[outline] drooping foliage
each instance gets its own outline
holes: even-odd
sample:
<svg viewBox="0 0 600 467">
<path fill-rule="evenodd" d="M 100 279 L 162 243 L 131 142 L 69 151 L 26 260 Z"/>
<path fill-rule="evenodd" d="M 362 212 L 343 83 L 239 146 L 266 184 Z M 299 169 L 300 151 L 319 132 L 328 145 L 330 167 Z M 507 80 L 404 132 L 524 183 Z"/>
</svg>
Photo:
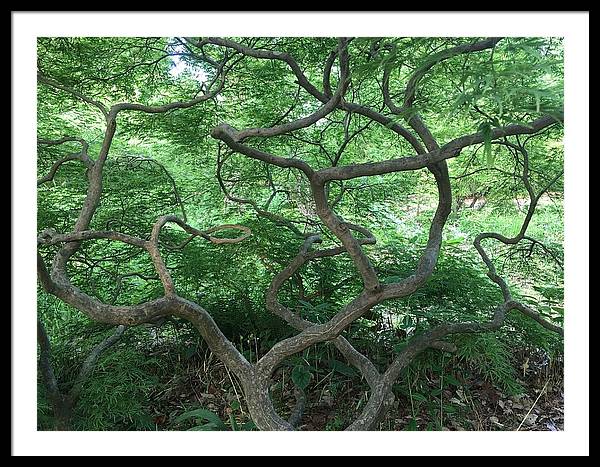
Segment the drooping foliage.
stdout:
<svg viewBox="0 0 600 467">
<path fill-rule="evenodd" d="M 562 301 L 562 42 L 553 38 L 39 38 L 38 43 L 38 185 L 39 317 L 48 331 L 51 358 L 40 343 L 42 367 L 55 373 L 55 388 L 41 372 L 40 426 L 51 426 L 51 401 L 74 390 L 82 363 L 99 348 L 91 373 L 72 398 L 74 426 L 79 429 L 153 429 L 157 424 L 143 398 L 159 385 L 174 383 L 163 375 L 180 372 L 182 365 L 153 356 L 153 341 L 162 339 L 187 358 L 201 354 L 206 345 L 225 365 L 243 394 L 234 410 L 246 410 L 259 429 L 288 429 L 301 424 L 307 393 L 331 373 L 355 386 L 360 397 L 330 429 L 372 429 L 378 427 L 396 398 L 412 397 L 419 371 L 448 368 L 448 359 L 512 394 L 523 390 L 511 360 L 513 348 L 537 348 L 552 356 L 561 349 Z M 197 419 L 205 428 L 239 427 L 235 417 L 222 426 L 201 411 L 176 423 Z M 117 341 L 102 345 L 113 333 L 106 325 L 131 325 Z M 285 377 L 293 383 L 296 402 L 285 405 Z"/>
</svg>

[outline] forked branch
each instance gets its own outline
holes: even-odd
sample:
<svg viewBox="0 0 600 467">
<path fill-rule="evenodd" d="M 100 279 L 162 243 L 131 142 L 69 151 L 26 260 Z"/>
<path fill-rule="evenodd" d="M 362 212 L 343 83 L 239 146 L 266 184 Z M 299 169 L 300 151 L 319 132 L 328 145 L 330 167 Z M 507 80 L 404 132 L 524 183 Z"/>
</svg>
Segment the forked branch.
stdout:
<svg viewBox="0 0 600 467">
<path fill-rule="evenodd" d="M 240 379 L 253 421 L 262 430 L 291 430 L 299 423 L 305 400 L 299 393 L 297 408 L 290 420 L 285 420 L 276 412 L 269 393 L 272 376 L 286 359 L 318 343 L 331 342 L 350 364 L 360 372 L 371 389 L 369 400 L 349 430 L 374 429 L 394 401 L 392 385 L 415 357 L 428 348 L 453 352 L 455 345 L 443 339 L 454 334 L 489 332 L 500 328 L 510 310 L 517 310 L 553 331 L 562 333 L 562 329 L 546 321 L 535 311 L 513 299 L 506 283 L 497 273 L 494 265 L 482 246 L 482 241 L 491 238 L 506 244 L 514 244 L 526 238 L 526 230 L 541 196 L 562 174 L 557 175 L 543 191 L 535 194 L 529 178 L 529 155 L 522 144 L 505 143 L 523 156 L 523 171 L 520 177 L 530 196 L 530 205 L 519 233 L 511 238 L 495 233 L 482 233 L 475 240 L 475 246 L 488 269 L 488 276 L 502 289 L 503 299 L 487 322 L 444 323 L 412 338 L 385 371 L 381 372 L 367 357 L 356 350 L 342 334 L 356 320 L 384 301 L 408 296 L 420 288 L 433 273 L 439 257 L 443 230 L 452 207 L 452 194 L 446 161 L 459 155 L 464 148 L 490 140 L 496 141 L 517 135 L 534 135 L 557 122 L 556 116 L 543 116 L 528 124 L 511 124 L 491 130 L 491 135 L 480 132 L 462 136 L 440 145 L 418 114 L 407 113 L 410 132 L 392 118 L 368 107 L 351 102 L 347 95 L 356 95 L 351 72 L 350 39 L 341 38 L 324 62 L 322 91 L 312 84 L 295 58 L 290 53 L 249 47 L 229 39 L 217 38 L 179 40 L 192 56 L 215 68 L 215 77 L 203 94 L 190 100 L 155 106 L 132 103 L 120 103 L 109 107 L 51 78 L 39 76 L 40 83 L 68 94 L 99 109 L 107 121 L 103 143 L 94 162 L 87 155 L 87 145 L 82 144 L 82 153 L 58 160 L 39 184 L 52 178 L 62 163 L 77 159 L 88 165 L 88 189 L 80 212 L 71 232 L 62 234 L 49 229 L 38 234 L 38 246 L 61 245 L 49 270 L 38 252 L 38 278 L 44 289 L 97 321 L 119 325 L 133 325 L 172 315 L 181 317 L 191 322 L 212 350 Z M 300 86 L 321 105 L 307 116 L 281 123 L 291 112 L 287 112 L 270 127 L 238 129 L 224 122 L 212 128 L 211 136 L 225 145 L 232 151 L 272 166 L 295 169 L 308 180 L 319 220 L 334 235 L 337 245 L 321 249 L 315 247 L 323 241 L 319 234 L 306 234 L 298 253 L 272 280 L 266 294 L 266 308 L 299 332 L 277 343 L 254 364 L 250 363 L 222 332 L 210 315 L 202 306 L 178 295 L 171 273 L 160 252 L 160 236 L 167 223 L 173 223 L 190 236 L 179 247 L 180 249 L 197 236 L 218 245 L 234 244 L 246 240 L 252 231 L 243 225 L 231 224 L 200 230 L 174 215 L 162 215 L 154 224 L 149 238 L 140 238 L 111 230 L 90 230 L 90 224 L 100 200 L 104 167 L 116 132 L 118 113 L 123 112 L 163 113 L 188 108 L 213 99 L 223 89 L 227 75 L 242 61 L 249 59 L 274 60 L 286 63 Z M 376 243 L 375 236 L 365 227 L 348 222 L 334 211 L 337 203 L 329 200 L 330 182 L 415 170 L 427 168 L 434 176 L 437 188 L 438 203 L 430 225 L 427 242 L 413 271 L 394 283 L 382 283 L 365 247 Z M 98 239 L 121 242 L 141 248 L 148 252 L 164 289 L 163 297 L 133 306 L 115 306 L 104 303 L 73 285 L 67 273 L 67 264 L 82 242 Z M 342 254 L 348 254 L 362 281 L 363 290 L 325 323 L 314 323 L 303 318 L 281 303 L 278 298 L 281 287 L 309 262 Z M 286 137 L 297 131 L 315 125 L 335 111 L 345 112 L 347 124 L 343 143 L 328 167 L 317 168 L 297 157 L 276 155 L 250 146 L 257 138 Z M 415 153 L 389 159 L 342 166 L 338 165 L 341 155 L 350 142 L 373 122 L 386 126 L 410 145 Z M 383 99 L 391 114 L 402 114 L 413 106 L 421 79 L 438 63 L 456 56 L 493 48 L 500 39 L 491 38 L 443 50 L 433 55 L 408 78 L 402 107 L 395 106 L 389 92 L 389 69 L 384 70 Z M 254 201 L 236 197 L 229 192 L 221 174 L 224 161 L 219 153 L 217 180 L 225 196 L 233 201 L 252 206 L 259 215 L 289 228 L 300 236 L 300 230 L 281 216 L 267 211 L 271 198 L 264 210 Z M 348 128 L 352 114 L 360 115 L 368 121 L 351 134 Z M 216 236 L 217 231 L 236 229 L 242 234 L 232 238 Z M 334 93 L 331 78 L 336 60 L 339 65 L 339 79 Z M 221 62 L 205 50 L 210 47 L 219 47 L 224 58 Z M 58 145 L 74 139 L 64 139 L 40 144 Z M 54 383 L 52 374 L 44 369 L 50 388 Z M 273 180 L 269 178 L 270 188 L 277 193 Z"/>
</svg>

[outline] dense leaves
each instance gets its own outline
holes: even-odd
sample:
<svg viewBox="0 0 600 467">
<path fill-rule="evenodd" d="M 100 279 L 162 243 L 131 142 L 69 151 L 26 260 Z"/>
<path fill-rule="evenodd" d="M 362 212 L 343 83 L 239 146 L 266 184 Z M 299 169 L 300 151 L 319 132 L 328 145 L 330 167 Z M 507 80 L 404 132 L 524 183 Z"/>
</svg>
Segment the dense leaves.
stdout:
<svg viewBox="0 0 600 467">
<path fill-rule="evenodd" d="M 210 136 L 212 128 L 225 122 L 237 129 L 274 126 L 309 116 L 323 105 L 301 84 L 281 55 L 290 56 L 317 92 L 342 85 L 341 62 L 336 38 L 230 38 L 242 47 L 281 53 L 278 59 L 263 59 L 198 38 L 40 38 L 38 42 L 38 176 L 47 174 L 58 159 L 82 151 L 81 143 L 46 144 L 67 134 L 87 141 L 90 161 L 99 161 L 107 123 L 92 100 L 107 107 L 123 102 L 155 106 L 190 100 L 222 85 L 212 99 L 189 108 L 159 112 L 122 112 L 103 170 L 102 192 L 89 229 L 116 231 L 148 240 L 159 216 L 175 215 L 201 231 L 220 224 L 241 224 L 253 232 L 246 241 L 215 245 L 170 223 L 159 233 L 160 252 L 179 296 L 202 305 L 249 363 L 255 363 L 280 341 L 298 333 L 266 308 L 265 293 L 274 277 L 296 257 L 306 235 L 320 232 L 323 250 L 340 244 L 319 215 L 309 181 L 296 169 L 278 167 L 240 154 Z M 467 146 L 447 163 L 454 199 L 441 244 L 439 263 L 425 284 L 409 296 L 379 303 L 348 327 L 342 334 L 382 372 L 416 337 L 443 323 L 487 323 L 503 296 L 472 245 L 480 232 L 498 232 L 507 237 L 518 235 L 531 203 L 530 189 L 541 197 L 523 242 L 490 247 L 491 259 L 514 295 L 554 324 L 563 322 L 562 265 L 562 124 L 552 125 L 533 135 L 493 137 L 495 129 L 513 124 L 528 125 L 537 118 L 549 115 L 562 122 L 563 43 L 557 38 L 510 38 L 474 53 L 448 53 L 476 43 L 476 38 L 354 38 L 348 45 L 350 77 L 346 101 L 381 113 L 389 123 L 376 122 L 362 111 L 340 106 L 308 127 L 267 138 L 251 137 L 243 143 L 267 153 L 303 161 L 315 169 L 379 162 L 415 154 L 414 147 L 391 128 L 420 116 L 441 146 L 464 134 L 481 133 L 483 142 Z M 199 368 L 208 375 L 206 346 L 185 321 L 170 317 L 165 325 L 130 329 L 125 338 L 103 355 L 85 385 L 73 416 L 73 427 L 84 430 L 145 429 L 242 430 L 255 428 L 240 397 L 240 383 L 222 366 L 219 389 L 208 379 L 197 389 L 193 374 Z M 543 352 L 550 360 L 561 354 L 561 340 L 522 314 L 511 313 L 504 328 L 494 333 L 453 335 L 447 339 L 458 350 L 451 355 L 428 349 L 404 370 L 393 391 L 401 403 L 411 402 L 410 421 L 397 425 L 398 405 L 383 429 L 440 429 L 466 414 L 456 390 L 467 391 L 468 381 L 483 380 L 508 396 L 527 392 L 516 352 Z M 333 181 L 326 186 L 329 205 L 344 221 L 367 228 L 377 239 L 377 244 L 363 246 L 383 285 L 398 283 L 412 275 L 426 246 L 438 199 L 433 173 L 425 169 Z M 290 414 L 295 387 L 309 393 L 308 429 L 344 429 L 365 405 L 366 379 L 328 343 L 320 343 L 288 358 L 276 374 L 270 392 L 280 413 Z M 104 239 L 83 242 L 69 261 L 68 272 L 74 286 L 110 305 L 131 305 L 161 298 L 165 292 L 149 253 L 135 246 Z M 281 304 L 312 323 L 326 323 L 361 292 L 363 284 L 350 256 L 344 254 L 307 262 L 278 291 Z M 39 317 L 46 325 L 53 349 L 53 363 L 62 388 L 66 391 L 88 353 L 110 330 L 39 290 Z M 38 191 L 38 233 L 50 228 L 63 234 L 72 231 L 88 192 L 90 166 L 70 159 Z M 41 388 L 38 426 L 52 428 L 52 410 Z M 327 424 L 318 422 L 319 401 L 327 400 L 336 413 Z M 39 251 L 48 265 L 60 247 L 45 244 Z M 412 99 L 406 85 L 419 77 Z M 323 84 L 326 64 L 330 63 L 330 82 Z M 429 417 L 430 423 L 417 423 L 421 412 Z M 237 234 L 225 231 L 214 235 L 231 238 Z M 397 113 L 384 96 L 402 108 Z M 176 403 L 175 389 L 184 395 Z M 444 397 L 444 388 L 457 397 Z"/>
</svg>

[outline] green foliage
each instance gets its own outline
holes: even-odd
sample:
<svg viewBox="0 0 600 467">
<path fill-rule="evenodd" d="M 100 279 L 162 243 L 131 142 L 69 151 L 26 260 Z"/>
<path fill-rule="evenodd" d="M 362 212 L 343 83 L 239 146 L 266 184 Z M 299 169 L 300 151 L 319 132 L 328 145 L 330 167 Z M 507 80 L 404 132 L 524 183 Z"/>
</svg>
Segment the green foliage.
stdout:
<svg viewBox="0 0 600 467">
<path fill-rule="evenodd" d="M 216 101 L 159 115 L 131 112 L 121 114 L 105 170 L 102 198 L 90 228 L 119 231 L 146 238 L 159 215 L 185 215 L 189 224 L 201 230 L 224 223 L 244 224 L 253 232 L 245 242 L 217 246 L 197 237 L 181 249 L 174 247 L 189 239 L 185 231 L 169 223 L 160 233 L 161 252 L 180 295 L 205 307 L 225 334 L 252 363 L 294 330 L 266 309 L 264 295 L 272 278 L 296 256 L 304 238 L 284 223 L 261 216 L 248 204 L 227 200 L 215 178 L 218 154 L 223 162 L 221 173 L 231 196 L 251 200 L 260 208 L 290 221 L 301 233 L 322 232 L 324 249 L 339 244 L 317 218 L 308 182 L 291 169 L 272 167 L 241 155 L 226 153 L 209 134 L 212 127 L 225 121 L 237 128 L 268 126 L 306 116 L 321 105 L 299 87 L 284 61 L 245 59 L 235 65 Z M 558 115 L 562 110 L 562 38 L 510 38 L 481 53 L 455 56 L 437 64 L 421 77 L 412 108 L 390 119 L 401 126 L 418 112 L 441 145 L 460 135 L 481 132 L 484 140 L 448 162 L 454 201 L 435 273 L 423 287 L 404 299 L 386 301 L 352 324 L 343 334 L 383 370 L 412 337 L 442 322 L 487 321 L 501 298 L 471 244 L 481 231 L 496 231 L 508 236 L 518 233 L 527 207 L 528 194 L 519 176 L 524 162 L 491 136 L 496 126 L 529 122 L 543 115 Z M 176 38 L 39 38 L 38 71 L 108 105 L 123 102 L 158 104 L 188 99 L 199 93 L 213 72 L 186 53 Z M 121 343 L 103 355 L 83 390 L 73 423 L 80 430 L 133 430 L 164 429 L 155 422 L 149 395 L 170 386 L 205 347 L 190 325 L 172 319 L 162 330 L 130 329 Z M 528 318 L 513 312 L 502 330 L 492 334 L 454 336 L 458 351 L 454 357 L 427 351 L 408 367 L 395 390 L 415 411 L 406 429 L 440 429 L 445 418 L 459 410 L 443 397 L 443 387 L 458 387 L 468 375 L 483 379 L 510 394 L 523 391 L 513 360 L 514 349 L 535 348 L 553 355 L 562 351 L 561 341 Z M 438 197 L 432 174 L 424 170 L 329 183 L 329 199 L 339 217 L 372 230 L 378 243 L 364 248 L 385 285 L 412 275 L 423 251 Z M 516 296 L 556 323 L 564 321 L 562 180 L 560 176 L 532 219 L 527 234 L 543 243 L 509 248 L 493 245 L 492 259 Z M 343 165 L 380 161 L 414 154 L 413 148 L 386 128 L 358 114 L 336 110 L 313 126 L 274 138 L 256 138 L 248 143 L 261 150 L 306 161 L 316 168 Z M 475 38 L 355 38 L 350 44 L 352 83 L 347 98 L 373 108 L 381 106 L 381 77 L 389 70 L 390 97 L 401 106 L 407 80 L 415 70 L 429 66 L 442 50 L 472 42 Z M 125 305 L 155 299 L 164 293 L 147 251 L 119 243 L 99 240 L 84 242 L 67 269 L 75 286 L 107 303 Z M 362 283 L 349 257 L 342 255 L 309 262 L 281 288 L 278 299 L 301 317 L 319 324 L 328 321 L 362 290 Z M 364 402 L 366 384 L 329 344 L 319 344 L 286 361 L 282 371 L 295 386 L 336 398 L 355 397 L 352 408 L 338 407 L 326 429 L 342 429 Z M 50 334 L 57 377 L 65 390 L 70 387 L 85 356 L 110 331 L 49 295 L 38 293 L 38 313 Z M 98 111 L 70 95 L 38 85 L 38 137 L 48 139 L 71 134 L 90 142 L 89 155 L 95 160 L 102 144 L 105 121 Z M 77 160 L 63 164 L 52 181 L 38 188 L 38 231 L 51 227 L 62 233 L 71 231 L 87 189 L 86 168 Z M 310 81 L 321 84 L 324 58 L 337 46 L 336 38 L 255 38 L 237 38 L 245 45 L 291 53 Z M 562 128 L 556 126 L 531 139 L 507 140 L 527 144 L 531 184 L 538 193 L 563 167 Z M 245 430 L 254 428 L 239 407 L 231 406 L 226 414 L 186 401 L 188 408 L 169 427 L 197 430 Z M 46 175 L 56 160 L 81 149 L 77 143 L 38 147 L 38 176 Z M 52 426 L 52 412 L 41 385 L 38 394 L 38 425 L 43 430 Z M 436 421 L 420 427 L 414 417 L 420 409 Z M 284 383 L 272 391 L 285 411 Z M 42 248 L 42 255 L 49 264 L 56 248 Z M 222 58 L 222 50 L 207 44 L 205 52 Z M 336 61 L 330 79 L 335 90 L 338 78 Z M 442 379 L 442 389 L 426 383 Z M 156 355 L 155 348 L 175 350 Z"/>
<path fill-rule="evenodd" d="M 148 392 L 158 381 L 156 377 L 156 367 L 159 362 L 136 350 L 122 349 L 106 355 L 99 363 L 92 378 L 87 381 L 82 391 L 81 399 L 76 407 L 75 420 L 75 429 L 88 431 L 111 430 L 153 430 L 155 426 L 144 401 Z"/>
<path fill-rule="evenodd" d="M 237 421 L 233 411 L 239 409 L 239 403 L 237 407 L 232 403 L 232 410 L 228 418 L 227 423 L 222 421 L 220 417 L 215 413 L 209 410 L 199 408 L 187 411 L 178 416 L 174 422 L 177 425 L 184 425 L 184 422 L 194 421 L 194 425 L 187 431 L 252 431 L 257 429 L 252 421 L 246 421 L 242 423 Z"/>
<path fill-rule="evenodd" d="M 311 373 L 307 367 L 303 365 L 298 365 L 293 368 L 291 377 L 295 385 L 301 389 L 305 390 L 308 386 L 312 377 Z"/>
<path fill-rule="evenodd" d="M 184 413 L 175 419 L 175 423 L 180 423 L 187 420 L 192 419 L 196 421 L 197 425 L 191 428 L 192 431 L 219 431 L 226 430 L 226 426 L 220 418 L 213 412 L 203 409 L 196 409 L 185 413 Z"/>
<path fill-rule="evenodd" d="M 511 360 L 511 355 L 509 344 L 510 340 L 509 336 L 502 339 L 494 333 L 472 336 L 460 336 L 455 339 L 458 348 L 457 357 L 465 360 L 470 367 L 475 369 L 480 374 L 488 381 L 500 388 L 508 394 L 513 395 L 523 393 L 523 387 L 517 380 L 515 367 Z"/>
</svg>

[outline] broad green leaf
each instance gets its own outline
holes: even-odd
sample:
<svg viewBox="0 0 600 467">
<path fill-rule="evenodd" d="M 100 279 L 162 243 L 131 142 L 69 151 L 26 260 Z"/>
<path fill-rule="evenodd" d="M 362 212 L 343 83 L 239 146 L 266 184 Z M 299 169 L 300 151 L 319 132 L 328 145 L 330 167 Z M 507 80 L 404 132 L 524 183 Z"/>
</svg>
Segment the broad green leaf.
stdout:
<svg viewBox="0 0 600 467">
<path fill-rule="evenodd" d="M 183 421 L 191 419 L 206 420 L 220 429 L 226 429 L 225 425 L 218 415 L 208 410 L 200 408 L 184 413 L 175 419 L 175 423 L 180 423 Z"/>
<path fill-rule="evenodd" d="M 222 431 L 226 428 L 220 426 L 213 423 L 207 423 L 209 424 L 199 425 L 191 428 L 186 431 Z"/>
<path fill-rule="evenodd" d="M 349 377 L 353 377 L 357 376 L 357 373 L 355 369 L 337 360 L 330 360 L 330 364 L 331 368 L 339 373 Z"/>
<path fill-rule="evenodd" d="M 230 414 L 229 416 L 229 420 L 233 431 L 239 431 L 239 426 L 233 414 Z"/>
<path fill-rule="evenodd" d="M 461 383 L 453 376 L 449 374 L 445 374 L 444 377 L 444 382 L 457 387 L 461 387 L 462 385 L 462 383 Z"/>
<path fill-rule="evenodd" d="M 415 419 L 411 419 L 407 425 L 403 430 L 406 431 L 416 431 L 418 430 L 416 421 Z"/>
<path fill-rule="evenodd" d="M 492 152 L 491 138 L 492 136 L 492 128 L 490 122 L 484 121 L 478 126 L 478 131 L 482 133 L 484 138 L 484 153 L 486 161 L 488 167 L 493 167 L 494 162 L 494 158 Z"/>
<path fill-rule="evenodd" d="M 296 365 L 292 371 L 292 380 L 297 387 L 304 390 L 309 384 L 312 377 L 311 373 L 306 365 Z"/>
<path fill-rule="evenodd" d="M 463 243 L 465 239 L 464 237 L 455 237 L 457 238 L 447 239 L 449 240 L 444 240 L 444 244 L 449 245 L 457 245 Z"/>
</svg>

